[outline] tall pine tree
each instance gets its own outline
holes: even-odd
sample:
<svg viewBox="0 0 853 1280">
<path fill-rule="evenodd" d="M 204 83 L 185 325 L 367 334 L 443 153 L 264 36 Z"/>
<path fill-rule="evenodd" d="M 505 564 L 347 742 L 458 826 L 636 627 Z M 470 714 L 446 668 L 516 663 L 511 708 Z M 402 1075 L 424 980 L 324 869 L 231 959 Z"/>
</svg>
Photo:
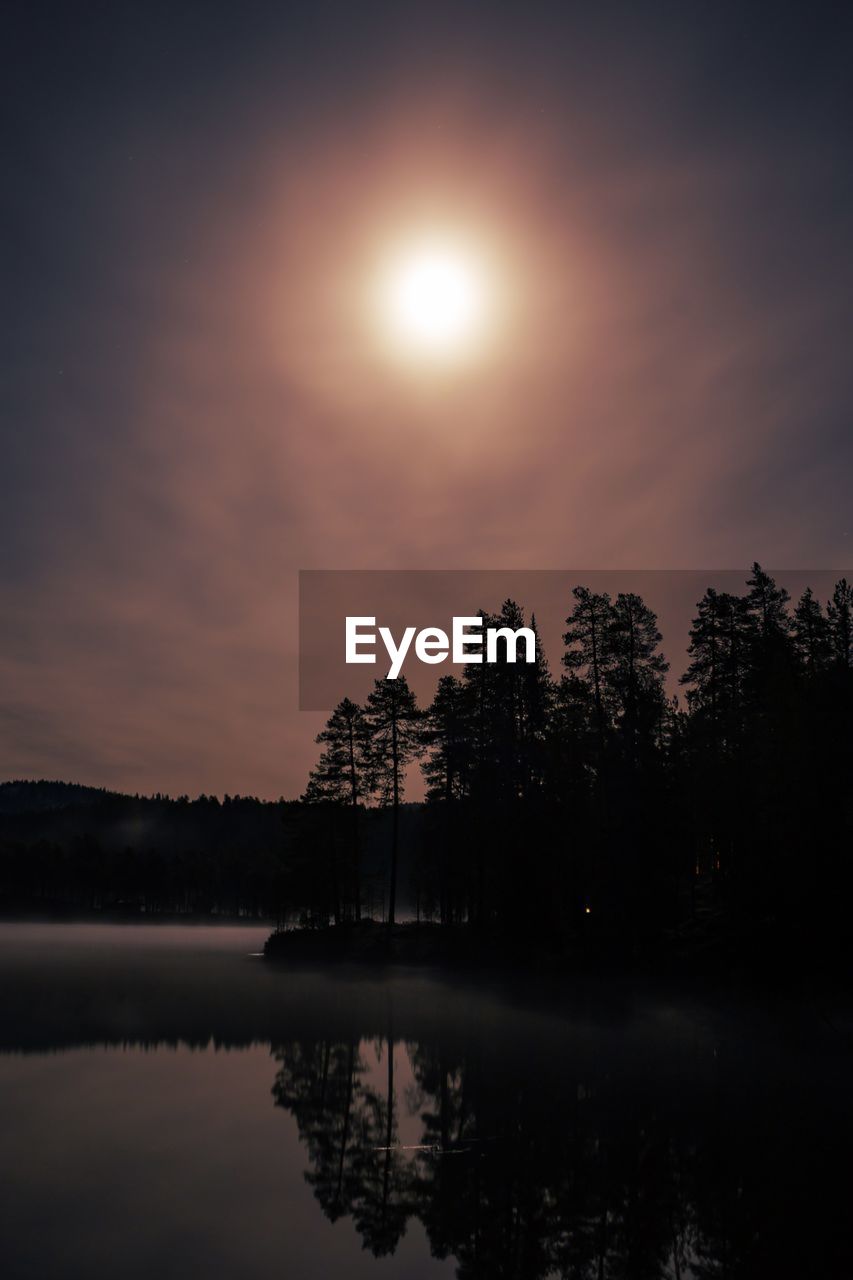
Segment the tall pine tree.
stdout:
<svg viewBox="0 0 853 1280">
<path fill-rule="evenodd" d="M 363 710 L 348 698 L 344 698 L 335 709 L 316 740 L 323 748 L 318 764 L 310 773 L 304 799 L 307 804 L 325 804 L 337 807 L 347 807 L 349 811 L 349 864 L 346 878 L 356 920 L 361 917 L 361 891 L 359 833 L 359 807 L 366 802 L 372 786 L 371 769 L 371 741 L 369 729 Z M 339 916 L 339 893 L 335 887 L 336 916 Z"/>
<path fill-rule="evenodd" d="M 388 921 L 389 929 L 395 925 L 399 848 L 399 809 L 403 794 L 407 767 L 423 750 L 421 735 L 422 713 L 418 710 L 415 697 L 403 675 L 394 679 L 377 680 L 367 700 L 365 711 L 372 747 L 372 785 L 381 805 L 391 808 L 392 822 Z"/>
</svg>

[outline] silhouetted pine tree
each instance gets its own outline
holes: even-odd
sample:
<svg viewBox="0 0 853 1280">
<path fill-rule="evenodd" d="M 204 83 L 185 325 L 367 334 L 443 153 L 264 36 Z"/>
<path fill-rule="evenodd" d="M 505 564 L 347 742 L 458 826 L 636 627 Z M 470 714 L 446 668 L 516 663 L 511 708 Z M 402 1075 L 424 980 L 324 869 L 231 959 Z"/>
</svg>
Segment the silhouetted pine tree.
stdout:
<svg viewBox="0 0 853 1280">
<path fill-rule="evenodd" d="M 388 924 L 390 929 L 395 923 L 399 842 L 399 807 L 403 794 L 407 767 L 423 750 L 420 732 L 422 717 L 405 677 L 401 675 L 394 679 L 377 680 L 367 700 L 365 711 L 366 725 L 371 739 L 372 785 L 381 805 L 391 807 L 392 819 Z"/>
<path fill-rule="evenodd" d="M 853 587 L 843 577 L 836 585 L 827 609 L 828 626 L 831 648 L 836 665 L 845 670 L 853 669 Z"/>
<path fill-rule="evenodd" d="M 572 612 L 566 619 L 567 627 L 563 640 L 567 647 L 562 663 L 570 671 L 586 679 L 592 689 L 597 731 L 602 744 L 607 724 L 605 709 L 605 691 L 610 662 L 610 653 L 608 633 L 612 618 L 612 603 L 608 593 L 593 593 L 587 587 L 577 586 L 571 592 L 576 602 Z"/>
<path fill-rule="evenodd" d="M 749 591 L 746 598 L 748 610 L 756 620 L 758 633 L 761 638 L 766 641 L 775 637 L 788 635 L 791 628 L 790 620 L 787 610 L 790 597 L 786 589 L 778 586 L 773 578 L 764 571 L 756 561 L 752 568 L 752 575 L 747 581 Z"/>
<path fill-rule="evenodd" d="M 795 663 L 795 652 L 792 639 L 792 622 L 788 611 L 789 593 L 775 582 L 757 562 L 753 565 L 752 576 L 746 581 L 749 589 L 745 599 L 746 612 L 752 623 L 751 672 L 751 693 L 765 710 L 770 710 L 787 686 Z"/>
<path fill-rule="evenodd" d="M 830 630 L 828 620 L 813 593 L 811 588 L 807 588 L 800 598 L 795 608 L 792 629 L 792 636 L 794 647 L 802 668 L 810 675 L 814 675 L 825 669 L 830 659 L 831 651 Z"/>
<path fill-rule="evenodd" d="M 464 912 L 464 886 L 470 874 L 464 837 L 474 758 L 474 739 L 472 687 L 449 674 L 439 680 L 435 696 L 425 715 L 422 733 L 426 754 L 421 765 L 426 785 L 428 837 L 433 843 L 433 855 L 430 863 L 434 874 L 431 878 L 427 867 L 421 867 L 426 883 L 421 887 L 437 901 L 442 924 L 450 923 Z"/>
<path fill-rule="evenodd" d="M 472 714 L 470 688 L 451 674 L 439 679 L 435 696 L 424 717 L 421 739 L 428 750 L 421 767 L 425 778 L 427 799 L 435 801 L 442 800 L 448 803 L 466 798 L 469 793 L 473 757 L 472 746 Z"/>
<path fill-rule="evenodd" d="M 662 639 L 655 614 L 635 593 L 620 593 L 612 606 L 606 634 L 607 650 L 607 687 L 616 705 L 618 719 L 632 753 L 637 753 L 639 738 L 649 739 L 658 725 L 664 700 L 663 679 L 670 666 L 658 649 Z"/>
<path fill-rule="evenodd" d="M 715 749 L 731 750 L 742 737 L 748 690 L 754 634 L 753 624 L 745 600 L 729 593 L 718 593 L 710 587 L 697 605 L 698 612 L 691 626 L 688 653 L 691 662 L 679 682 L 688 687 L 687 700 L 700 734 L 707 738 Z"/>
<path fill-rule="evenodd" d="M 357 921 L 361 915 L 360 853 L 359 848 L 359 808 L 369 796 L 373 783 L 371 772 L 371 733 L 363 710 L 348 698 L 344 698 L 336 707 L 316 741 L 324 747 L 317 765 L 310 773 L 304 799 L 307 804 L 326 804 L 335 809 L 348 807 L 349 846 L 347 888 Z M 341 912 L 336 908 L 336 920 Z M 336 890 L 335 901 L 340 901 Z"/>
</svg>

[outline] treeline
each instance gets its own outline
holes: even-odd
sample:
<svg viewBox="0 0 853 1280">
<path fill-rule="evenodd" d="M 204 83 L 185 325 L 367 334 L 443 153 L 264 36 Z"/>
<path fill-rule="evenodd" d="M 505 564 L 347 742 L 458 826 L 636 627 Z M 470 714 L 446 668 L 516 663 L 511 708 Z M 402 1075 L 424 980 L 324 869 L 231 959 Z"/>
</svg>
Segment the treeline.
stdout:
<svg viewBox="0 0 853 1280">
<path fill-rule="evenodd" d="M 0 915 L 69 915 L 222 916 L 315 924 L 329 917 L 330 894 L 323 838 L 328 819 L 295 800 L 266 801 L 247 796 L 136 796 L 55 782 L 7 782 L 0 786 Z M 391 814 L 379 809 L 365 815 L 361 838 L 361 888 L 367 910 L 382 919 Z M 406 850 L 415 846 L 416 805 L 403 805 L 398 817 Z M 409 863 L 402 870 L 409 880 Z"/>
<path fill-rule="evenodd" d="M 847 937 L 853 802 L 853 588 L 842 579 L 824 605 L 808 590 L 796 603 L 756 564 L 741 595 L 708 590 L 697 605 L 679 696 L 667 693 L 667 664 L 655 615 L 637 594 L 606 595 L 577 586 L 570 597 L 561 662 L 553 673 L 537 640 L 537 662 L 481 664 L 440 680 L 430 705 L 420 707 L 404 679 L 378 681 L 363 706 L 344 698 L 319 736 L 320 756 L 301 801 L 264 802 L 250 797 L 133 797 L 52 783 L 11 783 L 0 786 L 0 913 L 50 910 L 259 917 L 314 926 L 415 916 L 440 923 L 459 935 L 558 947 L 592 937 L 629 942 L 678 925 L 682 933 L 722 921 L 773 927 L 814 940 Z M 527 624 L 522 608 L 508 600 L 496 615 L 482 614 L 486 626 L 515 630 Z M 415 767 L 423 772 L 425 804 L 404 804 L 406 781 Z"/>
<path fill-rule="evenodd" d="M 64 783 L 19 781 L 0 784 L 0 912 L 7 915 L 108 913 L 124 915 L 251 918 L 316 924 L 320 914 L 329 919 L 330 888 L 324 838 L 327 819 L 296 801 L 265 802 L 253 797 L 132 796 Z M 364 816 L 360 855 L 365 908 L 381 920 L 387 879 L 385 874 L 391 814 L 378 809 Z M 417 806 L 403 805 L 398 817 L 406 850 L 414 846 Z"/>
<path fill-rule="evenodd" d="M 391 811 L 389 919 L 394 922 L 399 840 L 395 822 L 409 765 L 419 761 L 427 796 L 413 874 L 419 913 L 449 926 L 464 925 L 495 937 L 563 937 L 584 930 L 631 940 L 692 917 L 699 899 L 741 921 L 773 923 L 815 934 L 846 925 L 853 826 L 853 588 L 842 578 L 824 607 L 809 590 L 796 602 L 756 563 L 741 596 L 708 589 L 696 607 L 681 697 L 667 696 L 665 679 L 669 669 L 655 615 L 637 594 L 607 595 L 576 586 L 566 621 L 561 673 L 553 675 L 538 640 L 535 664 L 508 661 L 468 666 L 462 677 L 444 676 L 429 707 L 419 707 L 404 678 L 378 681 L 363 707 L 345 698 L 318 738 L 322 751 L 303 800 L 324 815 L 330 914 L 337 921 L 358 918 L 364 904 L 360 878 L 362 826 L 367 805 Z M 515 630 L 527 624 L 522 607 L 508 599 L 497 615 L 481 614 L 485 626 Z"/>
<path fill-rule="evenodd" d="M 0 910 L 10 913 L 53 911 L 147 913 L 153 915 L 271 915 L 285 871 L 282 831 L 288 807 L 285 803 L 266 804 L 253 798 L 202 796 L 196 799 L 130 796 L 51 783 L 15 783 L 0 787 Z"/>
</svg>

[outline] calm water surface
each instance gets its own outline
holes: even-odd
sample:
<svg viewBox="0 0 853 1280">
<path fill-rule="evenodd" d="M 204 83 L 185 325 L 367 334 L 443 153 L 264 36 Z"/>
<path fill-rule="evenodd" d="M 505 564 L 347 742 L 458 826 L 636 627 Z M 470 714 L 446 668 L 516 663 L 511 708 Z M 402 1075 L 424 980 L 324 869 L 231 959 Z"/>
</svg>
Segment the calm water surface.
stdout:
<svg viewBox="0 0 853 1280">
<path fill-rule="evenodd" d="M 529 986 L 445 981 L 415 973 L 284 972 L 257 959 L 265 930 L 202 927 L 2 925 L 0 929 L 0 1275 L 11 1278 L 94 1277 L 406 1277 L 843 1277 L 853 1275 L 849 1237 L 852 1043 L 850 1021 L 812 996 L 780 1004 L 611 982 L 563 982 L 532 994 Z"/>
</svg>

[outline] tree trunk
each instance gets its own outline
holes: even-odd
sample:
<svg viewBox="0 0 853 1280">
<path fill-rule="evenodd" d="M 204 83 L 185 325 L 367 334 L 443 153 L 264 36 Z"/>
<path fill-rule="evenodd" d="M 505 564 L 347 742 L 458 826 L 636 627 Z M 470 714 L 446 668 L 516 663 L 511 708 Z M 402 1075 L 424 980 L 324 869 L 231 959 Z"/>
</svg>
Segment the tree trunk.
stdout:
<svg viewBox="0 0 853 1280">
<path fill-rule="evenodd" d="M 352 890 L 354 902 L 354 916 L 357 923 L 361 921 L 361 888 L 358 819 L 358 785 L 355 760 L 355 748 L 353 726 L 351 720 L 349 724 L 348 738 L 351 796 L 351 848 L 350 852 L 352 877 L 353 881 Z"/>
<path fill-rule="evenodd" d="M 387 1098 L 387 1118 L 385 1162 L 383 1176 L 382 1211 L 382 1220 L 384 1225 L 387 1215 L 390 1181 L 391 1153 L 393 1135 L 394 1083 L 393 1040 L 389 1031 L 387 1043 L 388 1063 Z"/>
<path fill-rule="evenodd" d="M 392 836 L 388 923 L 389 933 L 393 929 L 395 922 L 398 852 L 399 789 L 399 762 L 398 729 L 396 715 L 392 719 L 391 729 L 392 737 L 392 767 L 393 771 L 392 788 Z"/>
<path fill-rule="evenodd" d="M 348 1071 L 348 1086 L 343 1125 L 338 1171 L 338 1176 L 336 1192 L 336 1203 L 340 1203 L 341 1198 L 347 1145 L 349 1133 L 353 1091 L 354 1067 L 354 1044 L 351 1040 L 349 1046 Z"/>
</svg>

